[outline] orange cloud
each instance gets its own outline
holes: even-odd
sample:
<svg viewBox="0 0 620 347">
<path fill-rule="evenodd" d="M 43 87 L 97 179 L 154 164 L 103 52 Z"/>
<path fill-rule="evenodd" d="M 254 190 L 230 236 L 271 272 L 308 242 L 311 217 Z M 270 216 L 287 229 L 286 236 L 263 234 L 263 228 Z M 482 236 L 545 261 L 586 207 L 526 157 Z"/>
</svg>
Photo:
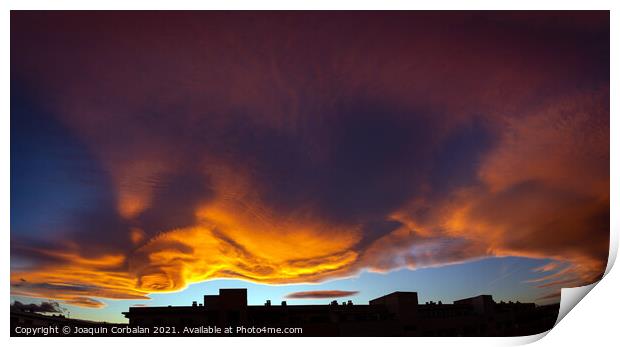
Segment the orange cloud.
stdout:
<svg viewBox="0 0 620 347">
<path fill-rule="evenodd" d="M 533 272 L 547 272 L 552 271 L 558 268 L 561 265 L 557 262 L 551 262 L 542 266 L 532 269 Z"/>
<path fill-rule="evenodd" d="M 604 88 L 598 92 L 574 95 L 569 98 L 553 100 L 538 110 L 520 117 L 498 117 L 495 121 L 501 124 L 499 142 L 480 162 L 478 173 L 480 184 L 474 184 L 451 191 L 447 196 L 432 201 L 419 195 L 393 213 L 389 218 L 401 222 L 401 227 L 376 241 L 365 250 L 361 258 L 365 266 L 376 271 L 384 271 L 404 267 L 413 268 L 451 264 L 491 256 L 518 256 L 534 258 L 551 258 L 557 260 L 535 271 L 552 271 L 558 267 L 559 262 L 565 262 L 568 266 L 558 273 L 528 281 L 534 283 L 558 279 L 541 285 L 545 287 L 576 286 L 591 283 L 599 279 L 605 267 L 607 258 L 609 225 L 608 125 L 605 121 L 608 110 L 608 91 Z"/>
<path fill-rule="evenodd" d="M 39 266 L 35 269 L 11 271 L 11 292 L 15 295 L 27 296 L 41 298 L 53 298 L 64 301 L 68 304 L 87 307 L 104 307 L 103 303 L 91 297 L 115 299 L 148 299 L 145 293 L 135 289 L 135 279 L 122 269 L 126 257 L 117 255 L 108 255 L 97 258 L 91 258 L 83 257 L 75 253 L 66 253 L 42 251 L 36 250 L 54 260 L 47 265 Z"/>
<path fill-rule="evenodd" d="M 85 297 L 75 297 L 77 298 L 72 298 L 64 301 L 66 302 L 66 303 L 71 305 L 90 308 L 100 308 L 105 307 L 105 304 L 97 300 L 95 300 L 91 298 Z"/>
</svg>

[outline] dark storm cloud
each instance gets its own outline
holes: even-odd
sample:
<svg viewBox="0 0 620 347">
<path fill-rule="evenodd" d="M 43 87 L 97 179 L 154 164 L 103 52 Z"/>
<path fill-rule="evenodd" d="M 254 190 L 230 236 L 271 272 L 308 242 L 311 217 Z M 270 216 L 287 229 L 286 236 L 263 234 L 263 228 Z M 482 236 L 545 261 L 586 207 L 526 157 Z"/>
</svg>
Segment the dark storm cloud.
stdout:
<svg viewBox="0 0 620 347">
<path fill-rule="evenodd" d="M 356 222 L 379 217 L 401 204 L 419 189 L 420 182 L 426 175 L 427 168 L 419 165 L 430 157 L 437 125 L 424 111 L 408 110 L 383 102 L 372 102 L 362 99 L 355 99 L 340 103 L 323 118 L 322 124 L 301 125 L 292 133 L 284 133 L 280 130 L 263 127 L 248 120 L 235 125 L 218 138 L 206 133 L 213 143 L 214 153 L 223 152 L 230 156 L 230 165 L 239 165 L 252 174 L 263 202 L 279 211 L 286 212 L 303 204 L 310 204 L 319 217 L 338 222 Z"/>
<path fill-rule="evenodd" d="M 478 181 L 477 172 L 484 155 L 491 148 L 497 139 L 491 124 L 480 117 L 460 125 L 458 128 L 454 129 L 440 145 L 433 157 L 433 167 L 429 177 L 430 184 L 432 185 L 433 193 L 440 197 L 451 191 Z"/>
<path fill-rule="evenodd" d="M 154 184 L 153 202 L 151 206 L 138 216 L 136 225 L 141 227 L 151 235 L 174 228 L 180 228 L 190 226 L 195 223 L 195 218 L 194 211 L 200 204 L 208 201 L 212 194 L 210 190 L 208 177 L 197 174 L 194 169 L 187 171 L 162 177 L 159 182 Z"/>
</svg>

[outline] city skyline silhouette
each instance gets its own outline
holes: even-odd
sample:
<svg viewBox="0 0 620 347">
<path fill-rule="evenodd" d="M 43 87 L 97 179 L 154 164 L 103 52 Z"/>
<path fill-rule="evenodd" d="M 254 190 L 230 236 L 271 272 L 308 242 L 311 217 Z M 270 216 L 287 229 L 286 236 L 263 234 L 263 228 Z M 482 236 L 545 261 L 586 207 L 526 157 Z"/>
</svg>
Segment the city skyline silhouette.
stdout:
<svg viewBox="0 0 620 347">
<path fill-rule="evenodd" d="M 39 313 L 43 307 L 13 304 L 11 308 L 11 336 L 23 336 L 37 330 L 53 336 L 264 336 L 486 336 L 520 336 L 537 334 L 551 329 L 557 318 L 559 304 L 539 306 L 532 303 L 494 301 L 492 295 L 484 294 L 458 300 L 452 303 L 432 302 L 418 303 L 418 293 L 396 291 L 371 300 L 366 304 L 353 304 L 351 300 L 339 302 L 335 300 L 326 305 L 290 305 L 285 301 L 274 303 L 267 299 L 263 305 L 248 305 L 246 288 L 223 288 L 216 294 L 205 294 L 202 302 L 195 301 L 185 306 L 138 307 L 132 306 L 122 313 L 128 320 L 127 324 L 115 324 L 71 319 L 61 314 L 43 315 Z M 57 326 L 70 327 L 68 331 L 59 331 Z M 56 313 L 61 310 L 49 310 Z"/>
</svg>

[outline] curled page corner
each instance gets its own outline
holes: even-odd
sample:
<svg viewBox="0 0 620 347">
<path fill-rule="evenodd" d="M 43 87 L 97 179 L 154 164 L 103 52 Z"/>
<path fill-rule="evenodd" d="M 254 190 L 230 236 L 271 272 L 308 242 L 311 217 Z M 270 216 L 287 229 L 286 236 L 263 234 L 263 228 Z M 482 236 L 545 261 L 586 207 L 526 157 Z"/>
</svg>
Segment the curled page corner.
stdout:
<svg viewBox="0 0 620 347">
<path fill-rule="evenodd" d="M 547 335 L 552 329 L 551 329 L 544 332 L 538 334 L 526 336 L 517 337 L 512 340 L 508 345 L 515 346 L 520 346 L 530 344 L 535 342 L 541 339 Z"/>
<path fill-rule="evenodd" d="M 598 281 L 591 284 L 579 287 L 569 288 L 562 288 L 561 293 L 560 306 L 557 319 L 552 328 L 544 332 L 535 335 L 525 336 L 515 340 L 515 344 L 522 345 L 533 343 L 545 337 L 556 326 L 600 281 Z"/>
<path fill-rule="evenodd" d="M 598 281 L 591 284 L 579 287 L 569 288 L 561 288 L 561 294 L 560 307 L 557 319 L 554 325 L 554 328 L 583 298 L 601 281 Z"/>
<path fill-rule="evenodd" d="M 560 306 L 557 319 L 552 329 L 546 331 L 535 335 L 525 336 L 519 338 L 514 341 L 516 345 L 523 345 L 535 342 L 545 337 L 558 324 L 592 289 L 602 281 L 602 279 L 585 286 L 570 288 L 562 288 L 561 293 Z M 603 278 L 611 271 L 616 260 L 618 249 L 618 233 L 610 232 L 610 247 L 608 261 Z"/>
<path fill-rule="evenodd" d="M 560 309 L 554 327 L 583 299 L 595 286 L 601 282 L 602 279 L 585 286 L 570 288 L 562 288 L 561 290 Z M 605 272 L 603 278 L 610 272 L 616 260 L 618 249 L 618 237 L 617 233 L 611 232 L 610 235 L 610 246 L 608 260 Z M 542 334 L 541 338 L 545 336 L 548 331 Z"/>
</svg>

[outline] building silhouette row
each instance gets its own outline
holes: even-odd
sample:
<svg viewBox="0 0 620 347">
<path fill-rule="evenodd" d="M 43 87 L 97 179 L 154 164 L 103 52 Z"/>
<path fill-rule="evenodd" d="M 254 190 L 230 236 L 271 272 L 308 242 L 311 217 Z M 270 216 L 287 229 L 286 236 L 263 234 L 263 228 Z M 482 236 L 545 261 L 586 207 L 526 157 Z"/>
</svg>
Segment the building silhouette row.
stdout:
<svg viewBox="0 0 620 347">
<path fill-rule="evenodd" d="M 557 318 L 559 305 L 538 306 L 533 303 L 505 302 L 496 303 L 490 295 L 482 295 L 455 301 L 451 304 L 430 302 L 419 304 L 417 292 L 395 292 L 372 300 L 366 305 L 354 304 L 350 301 L 339 304 L 336 300 L 327 305 L 288 305 L 285 300 L 279 305 L 273 305 L 269 300 L 263 305 L 247 305 L 247 289 L 220 289 L 219 295 L 205 295 L 202 303 L 193 302 L 191 306 L 145 307 L 130 307 L 128 311 L 123 313 L 132 327 L 151 327 L 166 326 L 177 327 L 176 336 L 185 327 L 237 327 L 302 328 L 296 334 L 306 336 L 518 336 L 535 334 L 551 329 Z M 254 335 L 265 335 L 264 331 Z"/>
</svg>

